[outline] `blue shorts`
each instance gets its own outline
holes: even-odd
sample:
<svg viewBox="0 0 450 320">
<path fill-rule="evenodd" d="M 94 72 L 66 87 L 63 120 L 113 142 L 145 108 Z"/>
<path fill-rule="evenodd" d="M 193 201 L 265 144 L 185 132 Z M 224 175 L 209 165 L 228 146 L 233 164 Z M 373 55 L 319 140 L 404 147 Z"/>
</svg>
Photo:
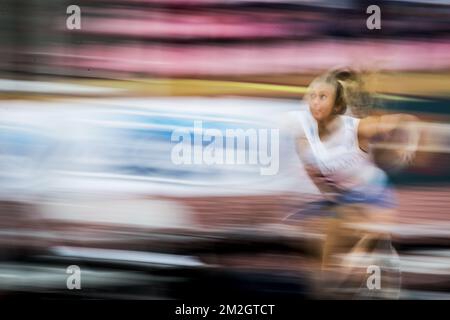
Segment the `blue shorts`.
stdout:
<svg viewBox="0 0 450 320">
<path fill-rule="evenodd" d="M 397 202 L 395 194 L 392 188 L 388 184 L 382 188 L 375 188 L 371 191 L 370 189 L 362 191 L 356 190 L 352 190 L 346 191 L 337 196 L 335 201 L 337 205 L 354 204 L 366 204 L 371 205 L 378 206 L 382 208 L 394 208 L 397 206 Z"/>
<path fill-rule="evenodd" d="M 375 183 L 364 188 L 344 191 L 332 200 L 323 200 L 311 202 L 307 204 L 300 210 L 290 215 L 285 219 L 301 219 L 309 217 L 325 217 L 333 216 L 337 213 L 332 208 L 341 205 L 360 204 L 364 204 L 376 206 L 386 209 L 396 208 L 397 204 L 395 193 L 388 181 L 384 179 L 378 181 Z"/>
</svg>

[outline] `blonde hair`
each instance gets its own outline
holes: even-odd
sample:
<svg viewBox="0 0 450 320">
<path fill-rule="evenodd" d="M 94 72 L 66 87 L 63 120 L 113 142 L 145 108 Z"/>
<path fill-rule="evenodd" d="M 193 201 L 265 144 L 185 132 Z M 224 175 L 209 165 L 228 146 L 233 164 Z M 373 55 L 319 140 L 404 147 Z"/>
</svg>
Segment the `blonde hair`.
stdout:
<svg viewBox="0 0 450 320">
<path fill-rule="evenodd" d="M 326 73 L 315 78 L 311 83 L 311 85 L 318 82 L 330 84 L 335 88 L 335 93 L 336 93 L 334 106 L 335 114 L 345 114 L 349 108 L 350 112 L 353 116 L 361 118 L 370 114 L 374 101 L 373 96 L 367 89 L 363 80 L 362 74 L 350 69 L 338 69 Z"/>
</svg>

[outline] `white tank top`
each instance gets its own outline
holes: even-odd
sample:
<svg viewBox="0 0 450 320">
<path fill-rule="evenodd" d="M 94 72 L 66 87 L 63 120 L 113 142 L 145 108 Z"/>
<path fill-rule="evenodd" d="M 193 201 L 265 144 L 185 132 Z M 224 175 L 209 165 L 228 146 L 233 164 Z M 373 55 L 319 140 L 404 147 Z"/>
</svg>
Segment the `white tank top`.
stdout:
<svg viewBox="0 0 450 320">
<path fill-rule="evenodd" d="M 308 142 L 306 148 L 300 150 L 300 156 L 304 163 L 318 168 L 325 178 L 341 190 L 356 190 L 364 192 L 364 189 L 370 188 L 373 193 L 373 188 L 382 187 L 386 180 L 386 174 L 379 168 L 374 163 L 371 155 L 360 149 L 358 141 L 358 136 L 357 132 L 360 119 L 349 116 L 342 115 L 338 116 L 341 123 L 338 130 L 328 137 L 326 141 L 322 142 L 319 135 L 317 122 L 308 110 L 303 110 L 296 113 L 303 129 L 301 134 L 304 134 Z"/>
</svg>

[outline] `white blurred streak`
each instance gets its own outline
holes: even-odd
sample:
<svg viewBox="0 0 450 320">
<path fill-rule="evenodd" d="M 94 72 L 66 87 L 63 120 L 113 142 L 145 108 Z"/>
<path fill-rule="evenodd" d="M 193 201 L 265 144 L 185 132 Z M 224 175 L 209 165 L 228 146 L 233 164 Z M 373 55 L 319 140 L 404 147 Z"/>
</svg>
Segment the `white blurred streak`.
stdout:
<svg viewBox="0 0 450 320">
<path fill-rule="evenodd" d="M 385 232 L 394 235 L 402 237 L 450 237 L 450 224 L 441 222 L 437 224 L 379 224 L 361 223 L 357 223 L 347 224 L 351 227 L 360 230 L 375 232 Z"/>
<path fill-rule="evenodd" d="M 66 94 L 70 95 L 83 94 L 111 94 L 124 92 L 124 90 L 120 89 L 82 85 L 66 83 L 49 82 L 41 81 L 13 80 L 5 79 L 0 79 L 0 92 L 14 92 L 50 94 Z"/>
<path fill-rule="evenodd" d="M 172 202 L 159 200 L 122 200 L 104 199 L 106 200 L 88 201 L 83 201 L 79 200 L 73 203 L 63 203 L 51 202 L 39 204 L 39 210 L 41 210 L 43 219 L 52 220 L 58 220 L 68 222 L 79 222 L 91 224 L 114 225 L 125 227 L 154 228 L 167 228 L 171 229 L 182 228 L 188 228 L 193 226 L 190 213 L 183 207 Z"/>
<path fill-rule="evenodd" d="M 399 260 L 400 265 L 399 267 L 401 271 L 407 273 L 439 275 L 450 275 L 450 258 L 443 256 L 425 256 L 419 255 L 403 254 Z M 340 258 L 345 260 L 349 267 L 355 268 L 372 264 L 376 261 L 381 261 L 391 259 L 391 255 L 378 253 L 364 254 L 359 254 L 353 253 L 352 255 L 346 256 L 341 255 Z M 447 250 L 444 254 L 449 252 Z"/>
<path fill-rule="evenodd" d="M 198 258 L 187 256 L 160 253 L 125 250 L 117 250 L 93 248 L 71 247 L 56 247 L 52 250 L 58 255 L 66 257 L 86 259 L 96 259 L 111 261 L 127 261 L 135 263 L 143 263 L 170 266 L 195 267 L 204 265 Z"/>
</svg>

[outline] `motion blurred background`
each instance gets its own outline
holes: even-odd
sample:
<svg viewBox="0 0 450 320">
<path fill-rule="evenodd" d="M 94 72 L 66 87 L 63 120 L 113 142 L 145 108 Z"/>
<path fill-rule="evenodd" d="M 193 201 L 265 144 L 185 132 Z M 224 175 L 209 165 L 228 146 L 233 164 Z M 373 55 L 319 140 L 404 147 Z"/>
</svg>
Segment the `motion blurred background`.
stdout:
<svg viewBox="0 0 450 320">
<path fill-rule="evenodd" d="M 249 296 L 263 297 L 318 298 L 313 282 L 319 272 L 316 253 L 324 236 L 324 216 L 308 216 L 294 223 L 282 219 L 321 196 L 307 178 L 288 140 L 280 146 L 280 170 L 276 176 L 261 176 L 256 166 L 175 165 L 171 159 L 171 133 L 176 129 L 192 130 L 194 120 L 201 120 L 211 129 L 276 127 L 274 118 L 305 105 L 301 100 L 309 82 L 320 73 L 336 67 L 349 67 L 367 71 L 367 85 L 376 97 L 374 112 L 408 112 L 427 121 L 414 165 L 404 170 L 389 172 L 400 201 L 393 229 L 394 244 L 400 256 L 402 273 L 401 299 L 450 299 L 450 173 L 449 169 L 450 7 L 447 1 L 171 0 L 88 1 L 36 0 L 1 0 L 0 13 L 0 297 L 25 296 L 64 298 L 174 299 L 190 297 Z M 82 270 L 82 290 L 66 289 L 66 267 L 77 264 Z M 66 9 L 74 3 L 81 8 L 81 30 L 68 30 Z M 368 30 L 366 7 L 374 4 L 381 8 L 381 30 Z"/>
</svg>

